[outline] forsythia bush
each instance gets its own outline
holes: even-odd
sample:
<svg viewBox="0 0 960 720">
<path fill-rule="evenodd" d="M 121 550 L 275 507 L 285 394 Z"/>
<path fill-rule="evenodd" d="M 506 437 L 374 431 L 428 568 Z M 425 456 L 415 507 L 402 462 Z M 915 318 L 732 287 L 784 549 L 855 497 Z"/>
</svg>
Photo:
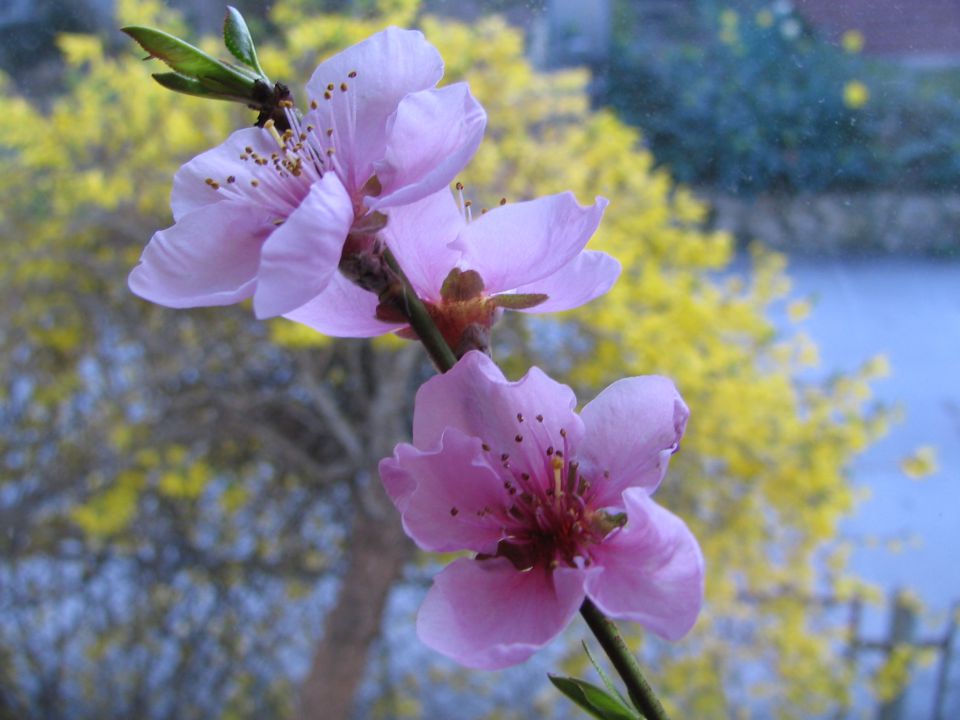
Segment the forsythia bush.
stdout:
<svg viewBox="0 0 960 720">
<path fill-rule="evenodd" d="M 864 590 L 844 573 L 844 549 L 837 544 L 837 525 L 856 500 L 845 471 L 849 461 L 881 431 L 884 417 L 867 412 L 870 379 L 883 364 L 867 364 L 861 373 L 816 386 L 800 381 L 802 369 L 816 363 L 816 347 L 801 335 L 779 337 L 765 314 L 790 291 L 782 257 L 757 249 L 747 277 L 730 268 L 735 254 L 730 236 L 701 230 L 706 207 L 654 166 L 637 133 L 605 111 L 589 108 L 586 72 L 537 73 L 524 58 L 522 35 L 495 17 L 467 25 L 421 15 L 417 1 L 381 2 L 364 17 L 309 15 L 296 0 L 277 3 L 270 18 L 281 32 L 260 42 L 265 72 L 297 89 L 320 59 L 388 24 L 420 27 L 448 61 L 446 83 L 465 78 L 490 115 L 487 138 L 463 179 L 476 209 L 572 188 L 583 203 L 601 194 L 611 202 L 593 246 L 620 258 L 625 272 L 611 294 L 569 316 L 510 324 L 495 338 L 538 364 L 576 382 L 585 398 L 620 376 L 660 372 L 673 378 L 693 412 L 682 452 L 674 459 L 664 502 L 689 522 L 707 557 L 707 607 L 690 639 L 674 647 L 649 642 L 644 647 L 662 696 L 679 717 L 722 718 L 752 714 L 789 718 L 825 714 L 847 702 L 852 680 L 840 658 L 841 630 L 822 621 L 816 599 L 828 594 L 840 601 Z M 3 293 L 7 323 L 0 338 L 6 358 L 0 422 L 10 428 L 0 450 L 21 481 L 53 451 L 67 468 L 71 454 L 89 450 L 91 416 L 107 428 L 102 463 L 83 491 L 64 490 L 71 507 L 52 503 L 48 511 L 100 544 L 125 543 L 149 487 L 174 509 L 194 504 L 224 471 L 174 443 L 155 453 L 135 403 L 120 409 L 109 401 L 111 389 L 125 389 L 135 378 L 91 377 L 86 360 L 99 354 L 122 356 L 124 348 L 110 346 L 110 314 L 141 316 L 144 338 L 157 329 L 157 312 L 129 296 L 124 279 L 153 228 L 167 225 L 170 179 L 179 164 L 251 119 L 231 107 L 175 95 L 148 80 L 133 47 L 109 54 L 97 36 L 64 36 L 60 42 L 69 70 L 69 89 L 43 110 L 16 96 L 8 83 L 0 128 L 0 153 L 8 171 L 0 175 Z M 153 2 L 120 2 L 120 21 L 178 30 L 176 19 Z M 282 319 L 269 324 L 276 341 L 299 348 L 332 344 Z M 227 516 L 245 503 L 236 483 L 220 493 Z M 190 321 L 180 319 L 180 362 L 190 363 Z M 382 339 L 377 352 L 394 353 L 399 342 Z M 226 718 L 234 699 L 221 699 Z"/>
</svg>

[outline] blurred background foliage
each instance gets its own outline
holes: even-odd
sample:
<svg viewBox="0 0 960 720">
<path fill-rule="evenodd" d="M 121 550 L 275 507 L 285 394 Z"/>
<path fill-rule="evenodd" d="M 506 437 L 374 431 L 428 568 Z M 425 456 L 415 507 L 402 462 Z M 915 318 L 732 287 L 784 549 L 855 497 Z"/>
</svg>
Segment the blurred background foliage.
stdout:
<svg viewBox="0 0 960 720">
<path fill-rule="evenodd" d="M 955 100 L 958 79 L 956 70 L 916 73 L 890 62 L 861 55 L 865 37 L 855 28 L 846 32 L 837 44 L 827 42 L 790 3 L 779 0 L 701 0 L 694 4 L 683 29 L 686 40 L 665 47 L 660 39 L 638 32 L 637 4 L 626 0 L 616 3 L 615 42 L 604 98 L 630 123 L 639 125 L 659 162 L 669 166 L 677 179 L 743 194 L 878 189 L 908 183 L 915 189 L 943 191 L 960 188 L 960 107 Z"/>
<path fill-rule="evenodd" d="M 430 373 L 418 348 L 394 340 L 344 341 L 320 337 L 283 320 L 256 324 L 247 307 L 171 311 L 132 297 L 124 280 L 152 232 L 171 223 L 168 198 L 172 174 L 182 162 L 253 119 L 229 106 L 175 95 L 154 84 L 133 45 L 89 33 L 58 38 L 67 68 L 64 91 L 42 102 L 26 100 L 5 80 L 0 129 L 0 274 L 2 385 L 0 389 L 0 718 L 291 718 L 303 678 L 329 717 L 464 717 L 508 718 L 567 711 L 540 674 L 507 701 L 494 690 L 519 670 L 466 676 L 443 663 L 375 672 L 384 605 L 389 597 L 409 597 L 410 619 L 434 568 L 408 545 L 374 475 L 375 462 L 407 434 L 413 391 Z M 571 189 L 584 201 L 600 193 L 612 202 L 592 246 L 617 256 L 625 274 L 608 298 L 565 316 L 511 322 L 498 329 L 495 352 L 514 377 L 534 362 L 575 385 L 583 401 L 620 376 L 658 372 L 673 376 L 694 413 L 687 437 L 658 498 L 692 525 L 708 558 L 707 608 L 690 638 L 673 646 L 633 636 L 668 707 L 680 717 L 809 717 L 842 711 L 858 688 L 839 654 L 845 627 L 823 610 L 870 591 L 845 571 L 846 546 L 837 539 L 837 524 L 856 503 L 845 471 L 853 457 L 882 432 L 888 417 L 870 403 L 870 380 L 886 371 L 881 358 L 821 385 L 802 381 L 802 372 L 817 361 L 816 347 L 800 333 L 780 337 L 766 317 L 790 289 L 781 256 L 755 248 L 750 273 L 735 268 L 732 238 L 702 230 L 706 208 L 653 161 L 639 134 L 610 111 L 590 109 L 586 71 L 538 72 L 525 60 L 522 35 L 495 16 L 465 24 L 426 15 L 415 0 L 375 0 L 349 14 L 317 13 L 307 1 L 281 0 L 264 20 L 251 19 L 265 71 L 299 89 L 319 60 L 389 24 L 421 27 L 447 60 L 447 82 L 466 78 L 489 112 L 488 138 L 462 179 L 477 206 Z M 154 0 L 120 0 L 117 24 L 148 24 L 190 37 L 183 19 Z M 751 53 L 778 35 L 747 17 L 734 43 L 718 40 L 713 72 L 733 71 L 737 43 Z M 780 154 L 777 166 L 756 169 L 756 180 L 803 184 L 806 174 Z M 807 121 L 832 132 L 832 119 L 856 113 L 837 97 Z M 742 155 L 778 141 L 737 142 L 720 130 L 716 147 Z M 777 40 L 758 62 L 777 64 L 777 55 L 807 40 Z M 715 103 L 700 106 L 701 121 L 721 122 Z M 585 661 L 572 642 L 565 665 L 580 670 Z M 674 168 L 690 180 L 710 170 Z M 880 693 L 903 679 L 889 671 Z M 755 91 L 744 74 L 728 82 Z M 652 144 L 669 141 L 654 127 Z M 798 158 L 816 149 L 795 145 Z"/>
</svg>

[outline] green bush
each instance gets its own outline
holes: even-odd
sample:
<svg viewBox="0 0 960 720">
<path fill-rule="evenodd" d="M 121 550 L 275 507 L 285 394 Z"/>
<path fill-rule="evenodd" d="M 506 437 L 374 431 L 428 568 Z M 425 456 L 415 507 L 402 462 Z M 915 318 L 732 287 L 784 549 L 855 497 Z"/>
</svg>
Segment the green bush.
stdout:
<svg viewBox="0 0 960 720">
<path fill-rule="evenodd" d="M 668 45 L 632 36 L 630 17 L 621 22 L 608 83 L 609 101 L 627 121 L 644 128 L 646 140 L 660 164 L 669 166 L 676 177 L 685 182 L 708 184 L 736 193 L 856 190 L 909 181 L 911 187 L 942 189 L 960 183 L 957 124 L 960 112 L 937 83 L 925 88 L 908 74 L 885 63 L 869 62 L 858 53 L 863 38 L 852 28 L 839 48 L 821 39 L 788 2 L 741 1 L 732 6 L 705 0 L 698 7 L 688 39 Z"/>
</svg>

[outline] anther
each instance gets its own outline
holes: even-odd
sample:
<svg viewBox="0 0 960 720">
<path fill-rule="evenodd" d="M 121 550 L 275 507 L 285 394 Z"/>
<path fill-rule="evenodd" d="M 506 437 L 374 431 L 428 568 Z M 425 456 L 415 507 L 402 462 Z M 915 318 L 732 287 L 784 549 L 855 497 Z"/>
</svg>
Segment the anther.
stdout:
<svg viewBox="0 0 960 720">
<path fill-rule="evenodd" d="M 318 104 L 315 100 L 311 100 L 310 104 L 310 108 L 314 110 L 318 109 Z"/>
<path fill-rule="evenodd" d="M 250 182 L 251 186 L 254 187 L 258 187 L 259 185 L 259 181 L 255 179 L 252 179 Z"/>
<path fill-rule="evenodd" d="M 355 71 L 351 71 L 348 73 L 348 77 L 352 79 L 353 78 L 357 77 L 357 71 L 353 70 Z"/>
<path fill-rule="evenodd" d="M 342 92 L 346 92 L 348 88 L 348 87 L 347 83 L 344 82 L 340 84 L 340 89 Z"/>
<path fill-rule="evenodd" d="M 504 197 L 502 197 L 499 201 L 499 205 L 502 206 L 503 206 L 507 203 L 507 199 Z"/>
<path fill-rule="evenodd" d="M 454 507 L 451 507 L 450 511 L 450 515 L 455 517 L 459 512 L 458 508 Z"/>
<path fill-rule="evenodd" d="M 324 99 L 329 100 L 331 99 L 332 95 L 330 91 L 325 91 L 324 94 Z"/>
<path fill-rule="evenodd" d="M 521 414 L 523 413 L 517 413 L 517 421 L 521 423 L 524 421 L 524 416 Z"/>
<path fill-rule="evenodd" d="M 490 446 L 485 443 L 482 443 L 482 448 L 483 450 L 488 452 L 491 450 Z"/>
<path fill-rule="evenodd" d="M 331 137 L 333 134 L 333 128 L 328 128 L 326 131 L 326 133 L 327 137 Z"/>
<path fill-rule="evenodd" d="M 542 423 L 544 420 L 544 418 L 542 414 L 538 414 L 536 417 L 536 419 L 537 421 Z"/>
<path fill-rule="evenodd" d="M 506 462 L 509 458 L 510 457 L 508 453 L 505 453 L 501 454 L 500 458 L 502 462 Z"/>
<path fill-rule="evenodd" d="M 563 428 L 561 428 L 559 432 L 561 436 L 562 437 L 566 437 L 567 434 L 565 429 Z"/>
<path fill-rule="evenodd" d="M 461 191 L 465 188 L 463 183 L 458 181 L 455 185 L 456 190 Z"/>
<path fill-rule="evenodd" d="M 236 177 L 232 175 L 226 178 L 227 183 L 231 184 L 236 182 Z"/>
<path fill-rule="evenodd" d="M 328 91 L 332 91 L 336 88 L 335 87 L 334 83 L 329 83 L 326 88 Z"/>
<path fill-rule="evenodd" d="M 517 434 L 515 437 L 515 441 L 519 443 L 523 441 L 523 435 L 521 434 Z"/>
<path fill-rule="evenodd" d="M 472 207 L 472 201 L 468 200 L 467 199 L 464 203 L 464 205 L 467 209 L 468 208 Z"/>
<path fill-rule="evenodd" d="M 554 446 L 549 446 L 546 451 L 547 456 L 552 456 L 556 450 L 552 447 Z"/>
</svg>

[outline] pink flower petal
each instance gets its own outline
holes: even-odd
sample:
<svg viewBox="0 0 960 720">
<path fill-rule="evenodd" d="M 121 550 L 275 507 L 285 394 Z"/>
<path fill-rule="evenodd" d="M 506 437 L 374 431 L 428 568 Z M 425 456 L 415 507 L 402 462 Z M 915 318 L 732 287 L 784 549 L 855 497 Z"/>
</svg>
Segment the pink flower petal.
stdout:
<svg viewBox="0 0 960 720">
<path fill-rule="evenodd" d="M 257 287 L 254 297 L 254 308 L 258 318 L 275 316 L 290 312 L 300 307 L 322 292 L 337 272 L 343 244 L 354 218 L 351 200 L 336 174 L 329 173 L 311 186 L 309 193 L 300 205 L 270 237 L 263 246 Z"/>
<path fill-rule="evenodd" d="M 387 125 L 387 145 L 383 160 L 374 163 L 374 169 L 383 189 L 381 196 L 367 199 L 369 208 L 374 209 L 407 204 L 447 187 L 475 153 L 481 141 L 486 123 L 486 113 L 470 93 L 467 83 L 457 83 L 443 88 L 413 93 L 402 100 Z"/>
<path fill-rule="evenodd" d="M 175 220 L 201 207 L 214 203 L 229 200 L 237 201 L 246 198 L 248 202 L 277 210 L 277 217 L 285 217 L 296 205 L 275 207 L 277 200 L 269 195 L 251 190 L 251 180 L 261 178 L 258 166 L 251 160 L 242 160 L 240 156 L 246 154 L 246 148 L 251 148 L 260 155 L 267 157 L 278 150 L 278 145 L 268 132 L 259 128 L 246 128 L 232 133 L 223 143 L 197 156 L 182 166 L 175 174 L 171 196 L 171 206 Z M 221 190 L 216 190 L 207 183 L 207 178 L 221 185 Z M 235 179 L 233 183 L 228 183 L 229 176 Z"/>
<path fill-rule="evenodd" d="M 443 63 L 438 51 L 428 43 L 420 32 L 390 27 L 322 62 L 315 71 L 307 85 L 307 93 L 318 105 L 317 109 L 307 114 L 304 125 L 311 124 L 320 132 L 333 131 L 330 141 L 335 151 L 334 159 L 343 172 L 341 178 L 352 193 L 359 189 L 373 173 L 373 162 L 382 158 L 385 146 L 387 121 L 407 94 L 434 87 L 443 75 Z"/>
<path fill-rule="evenodd" d="M 530 201 L 496 207 L 467 225 L 452 247 L 462 251 L 462 267 L 477 270 L 483 278 L 488 293 L 509 291 L 548 277 L 572 261 L 584 247 L 598 226 L 608 201 L 600 197 L 590 206 L 579 206 L 573 193 L 567 192 Z"/>
<path fill-rule="evenodd" d="M 620 262 L 605 253 L 593 251 L 584 251 L 552 275 L 516 289 L 518 293 L 546 294 L 549 298 L 539 305 L 520 311 L 531 313 L 558 312 L 578 307 L 606 293 L 616 281 L 621 271 Z"/>
<path fill-rule="evenodd" d="M 598 507 L 618 503 L 623 490 L 629 487 L 641 487 L 651 494 L 665 475 L 670 457 L 677 450 L 690 413 L 671 380 L 659 376 L 642 376 L 619 380 L 605 389 L 580 412 L 586 428 L 586 434 L 579 454 L 585 474 L 591 474 L 598 479 L 594 484 L 597 494 L 594 504 Z M 606 480 L 599 479 L 604 470 L 610 474 Z"/>
<path fill-rule="evenodd" d="M 435 447 L 448 426 L 486 442 L 493 462 L 507 454 L 512 469 L 528 471 L 534 478 L 553 479 L 545 452 L 549 446 L 562 451 L 565 446 L 576 447 L 583 434 L 583 424 L 574 410 L 576 399 L 572 389 L 551 379 L 535 366 L 518 382 L 508 382 L 492 360 L 478 351 L 470 351 L 448 373 L 432 377 L 419 390 L 416 397 L 413 426 L 414 445 L 421 448 Z"/>
<path fill-rule="evenodd" d="M 683 521 L 651 500 L 642 488 L 631 488 L 622 494 L 628 517 L 627 525 L 596 547 L 592 555 L 596 564 L 586 577 L 586 592 L 600 610 L 610 617 L 638 622 L 656 634 L 669 640 L 679 640 L 693 627 L 702 605 L 704 592 L 704 566 L 702 554 L 696 540 Z"/>
<path fill-rule="evenodd" d="M 504 535 L 503 523 L 507 522 L 503 481 L 487 463 L 479 440 L 451 428 L 443 435 L 441 447 L 435 450 L 421 452 L 408 445 L 380 464 L 381 476 L 390 496 L 399 502 L 405 531 L 422 549 L 435 552 L 452 552 L 466 549 L 482 553 L 493 554 Z M 408 478 L 413 480 L 412 490 Z"/>
<path fill-rule="evenodd" d="M 181 216 L 176 224 L 155 234 L 144 250 L 139 263 L 129 275 L 129 288 L 140 297 L 164 306 L 178 308 L 232 304 L 251 296 L 254 292 L 262 244 L 274 227 L 272 213 L 257 207 L 231 202 L 219 202 L 201 207 Z"/>
<path fill-rule="evenodd" d="M 480 561 L 460 558 L 439 573 L 420 610 L 417 621 L 418 635 L 425 644 L 467 667 L 490 670 L 504 668 L 524 661 L 564 629 L 578 609 L 584 597 L 582 571 L 564 568 L 551 573 L 536 569 L 518 573 L 508 560 L 498 558 Z"/>
<path fill-rule="evenodd" d="M 404 324 L 393 324 L 380 321 L 375 316 L 378 299 L 376 295 L 359 287 L 337 272 L 322 292 L 302 306 L 284 315 L 284 317 L 308 326 L 323 334 L 334 337 L 374 337 L 402 328 Z"/>
<path fill-rule="evenodd" d="M 388 223 L 382 234 L 404 272 L 421 298 L 435 302 L 440 299 L 440 289 L 444 280 L 457 263 L 460 253 L 447 247 L 466 223 L 451 192 L 446 188 L 412 204 L 390 209 L 388 213 Z"/>
</svg>

